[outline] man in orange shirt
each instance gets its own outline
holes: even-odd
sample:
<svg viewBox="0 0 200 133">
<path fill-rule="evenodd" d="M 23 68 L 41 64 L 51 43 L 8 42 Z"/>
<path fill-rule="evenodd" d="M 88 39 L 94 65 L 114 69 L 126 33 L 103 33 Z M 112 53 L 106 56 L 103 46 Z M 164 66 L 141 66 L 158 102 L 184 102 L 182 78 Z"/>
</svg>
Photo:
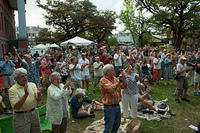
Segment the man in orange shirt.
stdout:
<svg viewBox="0 0 200 133">
<path fill-rule="evenodd" d="M 104 105 L 104 114 L 105 126 L 104 133 L 115 133 L 117 132 L 120 125 L 121 119 L 121 110 L 119 104 L 119 103 L 121 100 L 121 89 L 126 89 L 127 87 L 127 85 L 123 71 L 120 75 L 119 78 L 117 78 L 113 75 L 115 75 L 114 67 L 112 64 L 108 64 L 103 67 L 104 78 L 103 76 L 100 81 L 100 85 L 101 85 L 100 89 L 102 93 L 102 101 Z"/>
</svg>

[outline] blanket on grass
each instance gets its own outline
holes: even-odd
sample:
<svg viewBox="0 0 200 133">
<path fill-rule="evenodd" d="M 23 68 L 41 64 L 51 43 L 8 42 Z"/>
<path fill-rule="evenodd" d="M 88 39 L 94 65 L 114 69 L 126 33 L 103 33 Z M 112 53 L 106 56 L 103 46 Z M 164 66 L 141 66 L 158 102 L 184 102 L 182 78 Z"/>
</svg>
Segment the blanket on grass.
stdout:
<svg viewBox="0 0 200 133">
<path fill-rule="evenodd" d="M 147 109 L 145 109 L 138 111 L 138 118 L 148 120 L 155 120 L 159 121 L 163 119 L 167 119 L 171 117 L 171 114 L 169 106 L 166 103 L 166 107 L 165 109 L 161 109 L 157 107 L 165 102 L 161 101 L 155 101 L 154 107 L 158 110 L 161 110 L 157 112 L 155 111 L 151 111 Z M 104 123 L 104 118 L 101 119 L 96 121 L 95 121 L 89 126 L 85 129 L 83 133 L 103 133 L 104 129 L 105 125 L 104 127 L 105 121 Z M 125 124 L 121 124 L 119 129 L 118 132 L 119 133 L 126 133 L 125 128 L 126 130 L 126 127 L 130 121 L 130 119 L 127 119 L 127 122 Z M 120 119 L 123 120 L 123 119 L 124 118 Z M 121 102 L 120 105 L 121 107 Z M 123 109 L 122 112 L 123 114 Z"/>
<path fill-rule="evenodd" d="M 105 123 L 104 118 L 101 119 L 96 121 L 95 121 L 82 132 L 85 133 L 103 133 L 104 129 L 105 125 L 104 127 Z M 117 133 L 126 133 L 125 128 L 126 130 L 126 127 L 130 121 L 131 120 L 127 119 L 126 123 L 120 125 L 120 127 Z"/>
<path fill-rule="evenodd" d="M 161 121 L 163 119 L 167 119 L 171 117 L 171 112 L 169 107 L 170 106 L 166 104 L 164 100 L 160 101 L 153 101 L 155 102 L 154 107 L 157 108 L 155 109 L 159 111 L 155 112 L 157 111 L 153 111 L 148 109 L 144 109 L 138 110 L 138 118 L 139 118 L 147 120 L 154 120 Z M 159 105 L 163 105 L 161 104 L 165 104 L 166 107 L 163 109 L 158 108 Z M 120 102 L 120 106 L 122 110 L 122 105 Z M 120 111 L 123 113 L 123 110 Z"/>
<path fill-rule="evenodd" d="M 143 109 L 139 111 L 138 112 L 138 118 L 144 119 L 147 120 L 154 120 L 161 121 L 163 119 L 167 119 L 171 117 L 171 112 L 169 106 L 165 103 L 161 101 L 155 101 L 154 108 L 155 106 L 156 110 L 158 110 L 157 112 L 155 111 L 151 111 L 148 109 Z M 161 104 L 162 105 L 164 104 L 166 105 L 165 109 L 158 108 Z"/>
</svg>

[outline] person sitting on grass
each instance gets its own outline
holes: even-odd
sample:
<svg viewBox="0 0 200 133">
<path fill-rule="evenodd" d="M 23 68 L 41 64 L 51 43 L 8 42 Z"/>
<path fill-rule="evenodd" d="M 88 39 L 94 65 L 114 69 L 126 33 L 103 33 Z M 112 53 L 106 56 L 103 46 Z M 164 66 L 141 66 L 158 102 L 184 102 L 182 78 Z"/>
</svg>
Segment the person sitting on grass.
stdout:
<svg viewBox="0 0 200 133">
<path fill-rule="evenodd" d="M 145 78 L 143 83 L 138 82 L 139 93 L 138 94 L 138 101 L 140 106 L 141 104 L 141 108 L 150 108 L 148 109 L 156 111 L 155 107 L 153 106 L 154 102 L 152 98 L 150 96 L 151 86 L 149 86 L 149 82 L 148 79 Z"/>
<path fill-rule="evenodd" d="M 91 117 L 95 117 L 94 112 L 92 109 L 92 105 L 90 104 L 86 105 L 84 108 L 83 103 L 83 102 L 90 103 L 94 103 L 92 102 L 96 100 L 91 100 L 85 97 L 84 98 L 85 92 L 85 90 L 80 88 L 77 88 L 75 94 L 76 95 L 72 97 L 71 102 L 71 113 L 74 118 L 82 118 Z"/>
</svg>

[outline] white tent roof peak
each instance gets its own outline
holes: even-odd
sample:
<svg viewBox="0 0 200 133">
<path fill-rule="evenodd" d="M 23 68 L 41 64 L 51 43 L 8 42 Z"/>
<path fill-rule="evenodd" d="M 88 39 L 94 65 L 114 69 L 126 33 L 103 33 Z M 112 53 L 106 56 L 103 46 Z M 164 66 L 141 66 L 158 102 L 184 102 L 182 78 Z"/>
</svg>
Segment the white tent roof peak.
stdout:
<svg viewBox="0 0 200 133">
<path fill-rule="evenodd" d="M 52 48 L 61 48 L 56 44 L 54 43 L 49 46 Z"/>
<path fill-rule="evenodd" d="M 76 36 L 78 37 L 75 37 L 66 41 L 61 43 L 61 46 L 66 46 L 71 43 L 76 45 L 77 46 L 86 46 L 94 42 L 89 40 Z"/>
<path fill-rule="evenodd" d="M 46 49 L 48 47 L 43 44 L 39 44 L 37 45 L 33 48 L 42 49 Z"/>
</svg>

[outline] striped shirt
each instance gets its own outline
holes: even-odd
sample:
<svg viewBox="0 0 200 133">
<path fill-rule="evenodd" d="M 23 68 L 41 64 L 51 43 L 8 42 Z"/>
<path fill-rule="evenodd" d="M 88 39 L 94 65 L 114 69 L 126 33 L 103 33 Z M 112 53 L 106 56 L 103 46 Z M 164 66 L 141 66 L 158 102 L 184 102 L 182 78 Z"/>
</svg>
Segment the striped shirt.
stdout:
<svg viewBox="0 0 200 133">
<path fill-rule="evenodd" d="M 102 93 L 102 101 L 104 105 L 115 105 L 119 104 L 119 103 L 121 100 L 121 90 L 118 86 L 117 88 L 117 85 L 119 81 L 119 79 L 115 77 L 114 77 L 112 81 L 109 80 L 104 77 L 102 79 L 101 77 L 100 84 L 101 85 L 100 89 Z"/>
</svg>

